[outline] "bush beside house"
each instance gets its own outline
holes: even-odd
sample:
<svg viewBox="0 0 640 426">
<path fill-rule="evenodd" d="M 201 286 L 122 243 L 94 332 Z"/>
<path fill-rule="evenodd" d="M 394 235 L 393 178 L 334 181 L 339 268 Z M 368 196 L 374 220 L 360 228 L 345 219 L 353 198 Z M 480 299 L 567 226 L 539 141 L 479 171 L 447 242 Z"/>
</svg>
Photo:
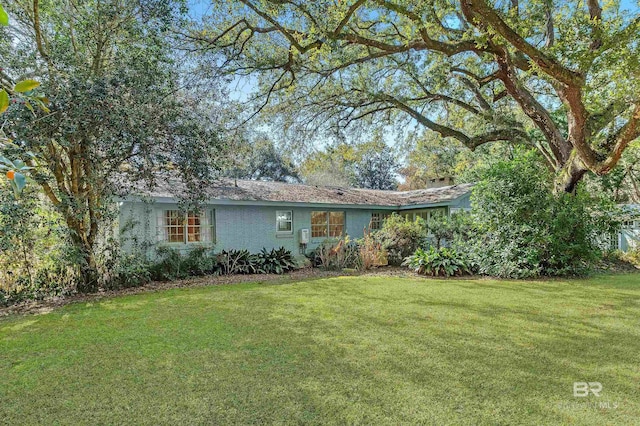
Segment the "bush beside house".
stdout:
<svg viewBox="0 0 640 426">
<path fill-rule="evenodd" d="M 483 275 L 507 278 L 526 278 L 544 276 L 582 275 L 589 272 L 594 264 L 601 260 L 607 248 L 601 246 L 602 236 L 614 233 L 618 227 L 616 209 L 610 202 L 590 196 L 580 188 L 573 194 L 554 192 L 548 170 L 534 154 L 517 155 L 514 160 L 499 162 L 481 172 L 479 183 L 473 188 L 471 212 L 456 214 L 427 223 L 431 234 L 437 236 L 437 249 L 443 240 L 461 257 L 470 270 Z"/>
</svg>

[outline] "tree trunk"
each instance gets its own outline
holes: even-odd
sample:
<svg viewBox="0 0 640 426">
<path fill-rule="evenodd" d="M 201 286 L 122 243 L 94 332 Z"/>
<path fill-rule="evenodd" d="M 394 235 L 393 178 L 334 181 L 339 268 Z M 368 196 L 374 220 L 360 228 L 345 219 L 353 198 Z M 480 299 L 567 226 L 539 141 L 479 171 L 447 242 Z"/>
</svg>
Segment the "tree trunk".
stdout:
<svg viewBox="0 0 640 426">
<path fill-rule="evenodd" d="M 555 186 L 556 192 L 574 193 L 577 185 L 584 176 L 588 170 L 576 156 L 573 154 L 557 175 L 555 181 Z"/>
<path fill-rule="evenodd" d="M 77 252 L 78 258 L 78 270 L 80 275 L 77 285 L 77 291 L 81 293 L 90 293 L 98 290 L 99 279 L 99 275 L 92 241 L 87 237 L 87 233 L 85 227 L 85 222 L 81 220 L 79 221 L 72 217 L 67 217 L 67 223 L 71 232 L 71 243 Z"/>
<path fill-rule="evenodd" d="M 81 293 L 90 293 L 98 290 L 99 276 L 96 260 L 92 249 L 81 247 L 81 262 L 79 270 L 80 274 L 79 280 L 77 286 L 77 291 Z"/>
</svg>

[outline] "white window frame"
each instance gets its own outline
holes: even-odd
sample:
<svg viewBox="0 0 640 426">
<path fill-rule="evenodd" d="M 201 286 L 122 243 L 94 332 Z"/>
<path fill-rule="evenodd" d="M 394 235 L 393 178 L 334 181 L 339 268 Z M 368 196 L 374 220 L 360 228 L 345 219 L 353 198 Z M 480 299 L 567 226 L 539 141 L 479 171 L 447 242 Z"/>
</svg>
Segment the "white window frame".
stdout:
<svg viewBox="0 0 640 426">
<path fill-rule="evenodd" d="M 194 215 L 194 212 L 185 212 L 175 208 L 168 208 L 157 211 L 157 238 L 159 243 L 165 245 L 202 245 L 215 244 L 216 235 L 215 228 L 215 209 L 204 209 L 199 213 L 199 225 L 189 225 L 188 219 L 190 215 Z M 183 241 L 169 241 L 169 228 L 176 227 L 168 224 L 167 219 L 168 212 L 178 212 L 182 219 L 182 228 Z M 200 236 L 199 241 L 189 241 L 189 227 L 197 226 L 200 231 Z M 209 236 L 205 236 L 208 230 Z"/>
<path fill-rule="evenodd" d="M 294 227 L 293 216 L 293 211 L 291 210 L 280 210 L 276 211 L 276 233 L 282 235 L 286 235 L 293 234 Z M 279 226 L 280 222 L 289 223 L 290 223 L 290 230 L 280 230 Z M 286 214 L 288 213 L 290 218 L 287 220 L 281 221 L 280 219 L 280 215 L 282 214 Z"/>
</svg>

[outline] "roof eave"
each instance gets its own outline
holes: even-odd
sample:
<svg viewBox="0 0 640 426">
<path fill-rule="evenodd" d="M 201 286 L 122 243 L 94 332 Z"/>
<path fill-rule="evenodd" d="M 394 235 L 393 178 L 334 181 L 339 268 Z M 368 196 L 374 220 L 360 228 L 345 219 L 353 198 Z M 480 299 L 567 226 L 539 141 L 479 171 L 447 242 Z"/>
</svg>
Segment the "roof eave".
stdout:
<svg viewBox="0 0 640 426">
<path fill-rule="evenodd" d="M 398 211 L 424 208 L 443 207 L 449 205 L 463 196 L 452 199 L 430 203 L 426 203 L 402 205 L 359 204 L 324 203 L 294 202 L 278 201 L 256 200 L 208 199 L 203 204 L 212 205 L 229 205 L 262 206 L 302 207 L 313 208 L 332 208 L 339 209 L 341 208 Z M 172 197 L 156 197 L 129 196 L 116 198 L 116 202 L 147 202 L 149 199 L 153 202 L 160 204 L 176 204 L 176 199 Z"/>
</svg>

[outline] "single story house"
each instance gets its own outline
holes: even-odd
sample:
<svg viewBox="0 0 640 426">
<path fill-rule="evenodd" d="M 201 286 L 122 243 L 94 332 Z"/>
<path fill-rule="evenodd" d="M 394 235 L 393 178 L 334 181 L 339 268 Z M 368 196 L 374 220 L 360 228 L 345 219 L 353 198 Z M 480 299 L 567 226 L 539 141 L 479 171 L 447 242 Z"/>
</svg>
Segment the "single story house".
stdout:
<svg viewBox="0 0 640 426">
<path fill-rule="evenodd" d="M 317 186 L 276 182 L 237 180 L 222 180 L 216 184 L 203 189 L 206 201 L 199 212 L 188 213 L 181 210 L 175 194 L 176 184 L 165 180 L 150 189 L 138 190 L 120 199 L 120 227 L 125 251 L 133 251 L 137 245 L 144 250 L 151 250 L 154 246 L 165 245 L 184 251 L 196 246 L 204 245 L 215 246 L 215 250 L 246 249 L 253 252 L 282 246 L 296 254 L 304 254 L 327 239 L 348 235 L 352 238 L 362 238 L 365 228 L 379 229 L 385 216 L 395 212 L 413 219 L 418 216 L 426 219 L 435 214 L 449 214 L 457 210 L 470 209 L 471 183 L 435 188 L 406 191 L 389 191 Z"/>
</svg>

